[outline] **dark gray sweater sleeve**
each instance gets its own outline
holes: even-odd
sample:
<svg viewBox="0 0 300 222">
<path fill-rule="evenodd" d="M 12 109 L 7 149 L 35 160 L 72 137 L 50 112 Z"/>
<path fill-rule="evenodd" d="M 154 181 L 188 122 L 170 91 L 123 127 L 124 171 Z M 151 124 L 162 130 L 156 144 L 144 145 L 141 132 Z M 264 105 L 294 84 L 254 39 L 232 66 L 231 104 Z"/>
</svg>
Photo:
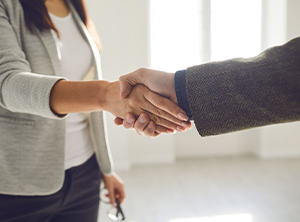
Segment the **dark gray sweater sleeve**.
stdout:
<svg viewBox="0 0 300 222">
<path fill-rule="evenodd" d="M 209 63 L 188 68 L 186 72 L 186 90 L 189 106 L 196 126 L 198 131 L 201 136 L 215 135 L 256 127 L 300 120 L 300 37 L 290 41 L 284 45 L 271 48 L 255 57 L 246 59 L 242 58 L 233 59 L 225 61 Z"/>
</svg>

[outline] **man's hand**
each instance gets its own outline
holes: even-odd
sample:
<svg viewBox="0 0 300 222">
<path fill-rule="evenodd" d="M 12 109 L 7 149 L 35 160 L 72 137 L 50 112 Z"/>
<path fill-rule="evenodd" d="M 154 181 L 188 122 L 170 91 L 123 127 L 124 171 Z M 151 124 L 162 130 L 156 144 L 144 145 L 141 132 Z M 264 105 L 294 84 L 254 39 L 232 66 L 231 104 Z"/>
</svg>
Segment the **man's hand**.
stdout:
<svg viewBox="0 0 300 222">
<path fill-rule="evenodd" d="M 120 85 L 120 94 L 121 98 L 125 98 L 131 93 L 132 87 L 138 84 L 142 84 L 144 85 L 154 92 L 155 92 L 168 98 L 173 102 L 177 104 L 177 99 L 175 89 L 174 78 L 175 74 L 161 71 L 153 70 L 145 68 L 141 68 L 126 75 L 119 77 Z M 180 115 L 179 116 L 182 120 L 188 120 L 187 116 Z"/>
</svg>

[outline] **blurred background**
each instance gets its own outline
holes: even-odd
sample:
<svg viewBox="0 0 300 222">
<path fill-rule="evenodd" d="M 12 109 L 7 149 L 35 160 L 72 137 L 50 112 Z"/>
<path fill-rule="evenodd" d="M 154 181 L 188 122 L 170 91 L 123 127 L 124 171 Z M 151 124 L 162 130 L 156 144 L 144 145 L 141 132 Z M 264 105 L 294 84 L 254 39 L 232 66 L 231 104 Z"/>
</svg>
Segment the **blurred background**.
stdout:
<svg viewBox="0 0 300 222">
<path fill-rule="evenodd" d="M 116 170 L 126 184 L 127 198 L 123 205 L 125 215 L 129 221 L 154 222 L 277 222 L 281 221 L 300 222 L 300 123 L 292 123 L 266 127 L 211 137 L 200 137 L 195 128 L 186 133 L 171 135 L 163 135 L 155 139 L 150 139 L 140 136 L 133 131 L 126 130 L 113 124 L 114 117 L 108 112 L 107 116 L 109 139 Z M 119 76 L 143 67 L 175 72 L 193 65 L 238 57 L 248 57 L 255 56 L 268 47 L 282 44 L 295 37 L 300 36 L 300 0 L 294 0 L 107 0 L 87 0 L 88 10 L 94 22 L 102 41 L 102 68 L 104 79 L 117 80 Z M 109 221 L 106 214 L 106 206 L 102 204 L 100 212 L 100 221 Z"/>
</svg>

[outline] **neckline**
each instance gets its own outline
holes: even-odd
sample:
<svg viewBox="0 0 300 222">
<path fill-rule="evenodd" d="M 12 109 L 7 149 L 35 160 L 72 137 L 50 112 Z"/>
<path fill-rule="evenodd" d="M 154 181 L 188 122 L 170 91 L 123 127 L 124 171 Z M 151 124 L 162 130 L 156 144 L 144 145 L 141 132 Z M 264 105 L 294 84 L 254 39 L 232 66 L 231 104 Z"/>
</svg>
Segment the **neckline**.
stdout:
<svg viewBox="0 0 300 222">
<path fill-rule="evenodd" d="M 60 20 L 64 20 L 67 19 L 71 17 L 71 12 L 69 11 L 68 15 L 67 15 L 64 17 L 57 16 L 53 14 L 50 12 L 47 13 L 51 16 L 50 17 Z"/>
</svg>

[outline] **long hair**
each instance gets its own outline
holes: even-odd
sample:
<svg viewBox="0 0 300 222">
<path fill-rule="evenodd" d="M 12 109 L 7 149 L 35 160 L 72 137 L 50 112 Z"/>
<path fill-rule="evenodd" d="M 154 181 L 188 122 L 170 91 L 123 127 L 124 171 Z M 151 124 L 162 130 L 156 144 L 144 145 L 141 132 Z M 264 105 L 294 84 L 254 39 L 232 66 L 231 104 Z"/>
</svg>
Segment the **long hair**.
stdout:
<svg viewBox="0 0 300 222">
<path fill-rule="evenodd" d="M 48 13 L 45 4 L 45 0 L 19 0 L 23 8 L 25 22 L 29 30 L 33 33 L 33 27 L 36 27 L 40 31 L 49 29 L 53 29 L 59 36 L 58 30 L 52 22 Z M 83 0 L 70 0 L 72 5 L 73 5 L 81 19 L 87 28 L 100 52 L 101 46 L 100 39 L 92 22 L 87 13 L 85 1 Z"/>
</svg>

